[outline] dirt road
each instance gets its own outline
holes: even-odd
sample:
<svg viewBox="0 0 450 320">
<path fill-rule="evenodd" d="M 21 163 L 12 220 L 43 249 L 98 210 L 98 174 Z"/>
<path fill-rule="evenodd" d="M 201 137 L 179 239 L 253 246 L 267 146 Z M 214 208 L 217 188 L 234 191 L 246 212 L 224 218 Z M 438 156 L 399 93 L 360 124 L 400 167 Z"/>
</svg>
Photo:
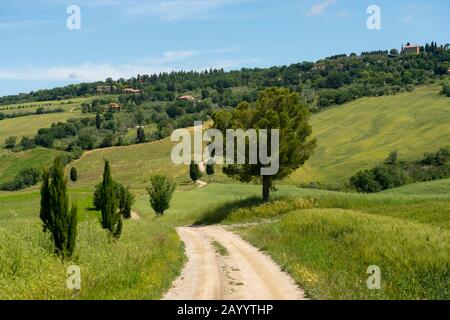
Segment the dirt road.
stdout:
<svg viewBox="0 0 450 320">
<path fill-rule="evenodd" d="M 178 228 L 177 231 L 185 245 L 188 261 L 185 266 L 180 277 L 175 281 L 172 289 L 165 295 L 164 299 L 175 300 L 202 300 L 206 299 L 217 300 L 237 299 L 242 300 L 291 300 L 304 299 L 304 294 L 289 275 L 281 271 L 272 259 L 231 232 L 219 226 L 210 226 L 206 227 L 186 227 Z"/>
</svg>

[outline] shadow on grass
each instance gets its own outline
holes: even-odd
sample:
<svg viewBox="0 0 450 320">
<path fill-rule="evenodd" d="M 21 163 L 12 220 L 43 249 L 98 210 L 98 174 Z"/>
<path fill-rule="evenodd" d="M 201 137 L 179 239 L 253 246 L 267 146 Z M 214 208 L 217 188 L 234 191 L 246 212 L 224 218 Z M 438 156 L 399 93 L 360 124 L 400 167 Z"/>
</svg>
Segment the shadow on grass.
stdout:
<svg viewBox="0 0 450 320">
<path fill-rule="evenodd" d="M 193 223 L 193 226 L 207 225 L 219 223 L 226 219 L 232 213 L 239 209 L 246 208 L 251 208 L 259 206 L 263 203 L 260 197 L 254 196 L 248 198 L 237 200 L 227 202 L 219 205 L 207 211 Z"/>
</svg>

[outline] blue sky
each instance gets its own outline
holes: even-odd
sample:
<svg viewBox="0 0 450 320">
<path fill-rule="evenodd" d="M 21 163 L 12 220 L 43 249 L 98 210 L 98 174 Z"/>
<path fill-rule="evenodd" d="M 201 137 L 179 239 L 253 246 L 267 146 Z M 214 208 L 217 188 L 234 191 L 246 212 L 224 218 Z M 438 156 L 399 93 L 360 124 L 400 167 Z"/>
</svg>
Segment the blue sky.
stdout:
<svg viewBox="0 0 450 320">
<path fill-rule="evenodd" d="M 108 77 L 116 78 L 175 70 L 200 70 L 212 68 L 237 69 L 244 67 L 262 67 L 316 60 L 333 54 L 357 52 L 376 49 L 400 48 L 402 43 L 411 42 L 421 44 L 434 40 L 440 43 L 448 43 L 450 26 L 449 12 L 450 4 L 449 0 L 369 0 L 140 0 L 0 0 L 0 96 L 80 82 L 102 80 Z M 374 4 L 381 8 L 381 30 L 370 30 L 366 27 L 367 7 Z M 66 23 L 69 16 L 66 11 L 69 5 L 78 5 L 81 11 L 81 30 L 67 30 Z"/>
</svg>

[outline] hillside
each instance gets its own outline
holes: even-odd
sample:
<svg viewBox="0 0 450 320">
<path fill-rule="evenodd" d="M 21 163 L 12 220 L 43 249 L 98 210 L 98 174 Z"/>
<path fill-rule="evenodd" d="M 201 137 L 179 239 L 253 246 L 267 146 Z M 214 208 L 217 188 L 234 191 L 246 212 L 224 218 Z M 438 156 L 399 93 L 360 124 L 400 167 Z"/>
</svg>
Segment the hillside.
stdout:
<svg viewBox="0 0 450 320">
<path fill-rule="evenodd" d="M 313 134 L 318 138 L 318 145 L 314 155 L 305 166 L 287 179 L 287 183 L 298 184 L 304 182 L 318 181 L 331 184 L 343 184 L 357 171 L 378 164 L 393 150 L 398 150 L 403 158 L 415 158 L 426 152 L 435 150 L 449 143 L 448 138 L 450 131 L 450 109 L 447 98 L 440 96 L 438 87 L 422 87 L 413 92 L 391 96 L 372 98 L 364 98 L 348 104 L 321 112 L 312 117 Z M 137 188 L 144 187 L 152 173 L 163 171 L 175 178 L 180 182 L 188 179 L 186 166 L 176 166 L 171 163 L 170 156 L 172 144 L 168 138 L 160 141 L 138 145 L 105 149 L 89 152 L 73 164 L 80 172 L 80 185 L 91 186 L 100 180 L 104 158 L 111 160 L 113 171 L 118 180 Z M 216 178 L 220 181 L 227 179 L 219 174 Z"/>
<path fill-rule="evenodd" d="M 450 128 L 450 101 L 439 94 L 439 87 L 419 87 L 414 92 L 373 98 L 364 98 L 320 113 L 312 117 L 313 135 L 317 136 L 318 142 L 315 153 L 305 166 L 290 177 L 289 182 L 295 183 L 317 181 L 332 184 L 341 184 L 347 182 L 350 177 L 359 170 L 369 168 L 379 163 L 386 158 L 391 151 L 397 150 L 403 159 L 409 159 L 420 158 L 424 152 L 431 152 L 449 144 Z"/>
<path fill-rule="evenodd" d="M 64 122 L 71 118 L 75 118 L 83 114 L 76 112 L 63 112 L 61 113 L 55 113 L 39 115 L 33 115 L 9 119 L 2 120 L 0 128 L 0 144 L 3 144 L 9 136 L 14 136 L 18 137 L 18 141 L 19 143 L 22 136 L 27 136 L 27 137 L 35 135 L 40 128 L 44 128 L 49 127 L 53 123 L 60 122 Z"/>
<path fill-rule="evenodd" d="M 65 152 L 50 149 L 38 148 L 27 150 L 27 151 L 16 153 L 6 150 L 0 149 L 0 183 L 5 182 L 13 178 L 22 170 L 29 168 L 33 168 L 42 169 L 45 167 L 50 165 L 55 157 Z"/>
<path fill-rule="evenodd" d="M 401 187 L 383 191 L 382 193 L 388 194 L 401 195 L 450 195 L 450 179 L 445 179 L 441 180 L 410 184 Z"/>
</svg>

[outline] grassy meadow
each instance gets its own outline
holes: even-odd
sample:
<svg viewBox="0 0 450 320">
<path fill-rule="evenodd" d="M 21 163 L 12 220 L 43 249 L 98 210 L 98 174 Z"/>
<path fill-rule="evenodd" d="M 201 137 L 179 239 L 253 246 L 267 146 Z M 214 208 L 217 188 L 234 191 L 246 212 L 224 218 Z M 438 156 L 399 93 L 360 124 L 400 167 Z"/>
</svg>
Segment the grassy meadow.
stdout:
<svg viewBox="0 0 450 320">
<path fill-rule="evenodd" d="M 74 256 L 70 261 L 61 261 L 53 254 L 50 241 L 43 232 L 39 216 L 40 193 L 37 186 L 17 192 L 0 192 L 0 299 L 160 299 L 181 270 L 185 261 L 183 245 L 173 227 L 184 225 L 224 224 L 233 229 L 254 245 L 271 255 L 305 290 L 311 299 L 450 299 L 450 179 L 408 185 L 376 194 L 358 194 L 299 188 L 300 183 L 315 181 L 341 185 L 358 170 L 377 164 L 396 148 L 403 158 L 415 157 L 448 144 L 450 113 L 447 102 L 434 87 L 418 88 L 411 93 L 379 98 L 365 98 L 312 116 L 313 133 L 318 139 L 318 149 L 306 166 L 278 185 L 270 203 L 260 203 L 261 186 L 237 183 L 225 177 L 218 167 L 212 182 L 200 189 L 189 181 L 188 166 L 171 164 L 170 154 L 173 144 L 169 139 L 143 144 L 94 150 L 68 165 L 67 171 L 73 166 L 77 168 L 79 180 L 75 183 L 69 182 L 69 195 L 79 206 L 78 241 Z M 114 180 L 131 187 L 136 199 L 133 209 L 141 219 L 125 221 L 122 236 L 118 242 L 110 241 L 100 225 L 99 214 L 92 207 L 93 187 L 102 180 L 104 158 L 110 161 Z M 23 152 L 0 151 L 0 182 L 7 181 L 24 168 L 48 166 L 59 151 L 37 148 Z M 151 208 L 145 187 L 154 173 L 166 173 L 179 184 L 170 207 L 163 217 L 156 218 Z M 0 121 L 0 141 L 11 135 L 33 135 L 38 128 L 49 126 L 52 121 L 42 122 L 40 116 L 29 116 Z M 79 265 L 82 273 L 82 288 L 79 292 L 66 289 L 66 269 L 71 264 Z M 370 264 L 381 267 L 382 290 L 368 290 L 366 286 L 367 268 Z M 17 130 L 10 120 L 23 121 L 23 131 Z M 81 111 L 68 112 L 53 115 L 81 116 Z M 215 247 L 221 251 L 220 242 Z"/>
<path fill-rule="evenodd" d="M 180 225 L 217 223 L 231 225 L 250 242 L 268 253 L 303 286 L 311 299 L 449 299 L 448 283 L 450 266 L 450 195 L 421 195 L 383 194 L 365 195 L 305 189 L 284 185 L 273 196 L 273 201 L 267 204 L 260 204 L 260 186 L 254 185 L 213 183 L 203 188 L 192 187 L 176 191 L 170 208 L 162 218 L 155 218 L 144 189 L 135 190 L 137 200 L 133 208 L 142 219 L 126 221 L 122 237 L 117 244 L 109 242 L 98 221 L 98 213 L 92 209 L 92 192 L 90 188 L 81 188 L 70 183 L 70 197 L 77 200 L 80 210 L 79 241 L 73 261 L 63 263 L 50 253 L 49 241 L 43 235 L 38 217 L 39 192 L 34 190 L 11 193 L 0 193 L 0 239 L 1 285 L 9 290 L 3 291 L 3 298 L 117 299 L 122 298 L 154 299 L 161 297 L 172 281 L 181 270 L 184 260 L 182 245 L 173 228 Z M 84 278 L 81 292 L 74 294 L 67 292 L 64 281 L 66 266 L 72 263 L 80 265 Z M 382 271 L 382 291 L 372 291 L 365 288 L 366 270 L 369 265 L 378 265 Z"/>
<path fill-rule="evenodd" d="M 416 159 L 421 157 L 424 152 L 433 152 L 449 144 L 450 128 L 450 109 L 448 99 L 439 94 L 441 87 L 420 87 L 409 93 L 404 93 L 393 96 L 385 96 L 373 98 L 364 98 L 327 110 L 315 115 L 311 119 L 313 134 L 318 140 L 314 154 L 305 166 L 289 177 L 288 181 L 292 183 L 317 181 L 333 185 L 345 184 L 351 176 L 360 170 L 370 168 L 378 164 L 386 158 L 391 151 L 398 150 L 401 159 Z"/>
<path fill-rule="evenodd" d="M 44 114 L 36 115 L 32 115 L 8 119 L 1 120 L 0 127 L 0 144 L 3 144 L 8 137 L 13 136 L 17 136 L 19 143 L 22 136 L 34 136 L 40 128 L 44 128 L 49 127 L 54 123 L 60 122 L 64 122 L 71 118 L 81 117 L 84 115 L 78 111 L 73 112 L 64 112 Z"/>
<path fill-rule="evenodd" d="M 49 166 L 53 161 L 53 159 L 59 155 L 64 154 L 65 152 L 52 149 L 35 148 L 25 151 L 16 153 L 5 149 L 0 149 L 0 183 L 8 181 L 14 178 L 14 176 L 22 170 L 29 168 L 33 168 L 42 169 Z"/>
</svg>

